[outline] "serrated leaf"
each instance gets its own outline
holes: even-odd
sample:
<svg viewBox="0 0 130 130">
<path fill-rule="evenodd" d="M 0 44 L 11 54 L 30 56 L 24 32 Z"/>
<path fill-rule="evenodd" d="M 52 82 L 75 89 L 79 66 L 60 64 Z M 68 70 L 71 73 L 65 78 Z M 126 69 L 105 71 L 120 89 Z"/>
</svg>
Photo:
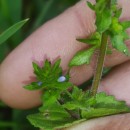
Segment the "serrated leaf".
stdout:
<svg viewBox="0 0 130 130">
<path fill-rule="evenodd" d="M 37 65 L 34 61 L 32 64 L 33 66 L 35 76 L 36 74 L 38 78 L 39 76 L 40 78 L 42 71 L 42 70 L 38 65 L 38 63 Z"/>
<path fill-rule="evenodd" d="M 124 101 L 117 101 L 114 96 L 105 95 L 107 94 L 103 92 L 99 92 L 101 93 L 96 94 L 96 102 L 93 107 L 87 109 L 82 111 L 82 114 L 81 114 L 83 118 L 89 119 L 91 118 L 104 116 L 111 115 L 115 114 L 124 113 L 130 112 L 130 108 L 126 105 Z"/>
<path fill-rule="evenodd" d="M 103 12 L 106 6 L 108 1 L 106 3 L 106 0 L 96 0 L 95 11 L 96 12 Z"/>
<path fill-rule="evenodd" d="M 125 21 L 120 23 L 123 27 L 124 30 L 128 29 L 129 27 L 130 29 L 130 21 Z"/>
<path fill-rule="evenodd" d="M 95 46 L 93 47 L 92 47 L 87 50 L 80 51 L 73 57 L 74 58 L 70 61 L 69 66 L 73 67 L 71 66 L 77 66 L 85 64 L 89 64 L 90 62 L 90 60 L 96 48 Z"/>
<path fill-rule="evenodd" d="M 126 55 L 129 55 L 129 51 L 127 47 L 124 42 L 124 36 L 120 34 L 119 35 L 115 35 L 111 36 L 113 35 L 110 36 L 111 42 L 113 47 L 117 49 L 118 51 L 122 52 Z"/>
<path fill-rule="evenodd" d="M 84 94 L 84 93 L 81 88 L 80 90 L 79 88 L 75 86 L 74 88 L 73 86 L 73 90 L 71 95 L 70 96 L 72 99 L 77 100 L 81 100 L 83 98 Z"/>
<path fill-rule="evenodd" d="M 32 82 L 31 84 L 24 86 L 25 89 L 32 90 L 37 90 L 42 88 L 38 85 L 38 82 Z"/>
<path fill-rule="evenodd" d="M 122 8 L 121 8 L 117 10 L 114 15 L 117 19 L 118 18 L 121 16 L 122 12 Z"/>
<path fill-rule="evenodd" d="M 94 45 L 98 47 L 100 47 L 101 39 L 101 34 L 97 32 L 96 32 L 89 37 L 85 39 L 76 39 L 80 42 L 82 42 L 90 45 Z"/>
<path fill-rule="evenodd" d="M 54 118 L 55 119 L 51 119 L 47 117 L 48 115 L 41 113 L 30 115 L 26 118 L 32 123 L 30 124 L 32 124 L 36 127 L 40 128 L 44 130 L 56 130 L 66 128 L 71 126 L 75 124 L 81 123 L 82 122 L 86 120 L 84 119 L 82 119 L 75 121 L 71 118 L 68 116 L 69 117 L 64 116 L 66 117 L 62 116 L 65 114 L 58 112 L 53 112 L 51 113 L 55 115 Z"/>
<path fill-rule="evenodd" d="M 62 76 L 62 67 L 61 69 L 60 64 L 61 60 L 59 59 L 53 64 L 52 64 L 47 60 L 45 60 L 43 67 L 39 67 L 36 63 L 33 63 L 34 72 L 36 76 L 36 78 L 38 81 L 29 85 L 25 86 L 24 88 L 31 90 L 35 90 L 39 88 L 40 89 L 48 89 L 46 88 L 51 89 L 52 87 L 52 89 L 56 88 L 54 89 L 58 89 L 62 91 L 63 90 L 65 90 L 73 84 L 69 82 L 69 79 L 70 77 L 68 73 L 62 77 L 66 78 L 65 79 L 64 81 L 59 81 L 57 80 L 61 77 L 59 76 Z M 41 82 L 41 85 L 38 85 L 38 82 Z"/>
<path fill-rule="evenodd" d="M 97 100 L 95 107 L 105 107 L 106 104 L 107 108 L 108 108 L 109 104 L 111 107 L 112 108 L 111 104 L 112 105 L 113 104 L 115 105 L 112 107 L 116 107 L 117 109 L 117 105 L 119 107 L 123 107 L 121 106 L 126 107 L 128 108 L 125 103 L 124 101 L 117 101 L 114 96 L 110 95 L 108 95 L 104 92 L 99 92 L 101 93 L 96 94 L 96 102 Z"/>
<path fill-rule="evenodd" d="M 103 92 L 101 92 L 97 94 L 96 93 L 96 97 L 88 95 L 89 93 L 87 95 L 85 99 L 85 93 L 84 95 L 82 91 L 82 99 L 78 100 L 78 95 L 73 97 L 77 97 L 76 98 L 72 98 L 70 101 L 63 105 L 66 108 L 70 110 L 72 110 L 76 111 L 80 110 L 81 114 L 81 117 L 86 119 L 90 119 L 92 118 L 105 116 L 117 114 L 121 113 L 125 113 L 130 112 L 130 108 L 128 107 L 124 101 L 117 101 L 114 96 L 105 95 L 107 94 Z M 75 91 L 74 90 L 75 95 L 77 93 L 79 91 L 81 95 L 81 90 L 77 90 L 79 89 L 77 87 L 76 90 L 75 88 L 76 92 L 75 94 Z"/>
<path fill-rule="evenodd" d="M 73 122 L 74 121 L 70 118 L 62 118 L 61 120 L 61 118 L 58 120 L 47 119 L 46 117 L 47 116 L 41 113 L 39 114 L 29 115 L 27 118 L 31 123 L 33 125 L 36 127 L 40 128 L 44 130 L 55 130 L 57 126 L 58 127 L 61 127 L 63 125 L 64 127 L 65 124 Z M 61 116 L 61 114 L 62 113 L 58 113 L 58 115 L 60 115 L 60 116 L 57 117 L 60 117 Z M 55 117 L 56 119 L 56 116 Z"/>
<path fill-rule="evenodd" d="M 68 128 L 74 125 L 79 124 L 87 120 L 85 119 L 82 119 L 74 121 L 72 123 L 68 123 L 63 125 L 63 126 L 55 128 L 57 129 L 57 130 L 65 128 Z"/>
<path fill-rule="evenodd" d="M 42 95 L 41 99 L 42 99 L 43 104 L 39 109 L 40 112 L 44 112 L 49 111 L 47 112 L 52 111 L 58 111 L 62 110 L 63 111 L 64 110 L 65 111 L 61 105 L 60 103 L 61 97 L 61 93 L 63 93 L 58 90 L 50 90 L 48 91 L 44 91 L 46 92 Z"/>
<path fill-rule="evenodd" d="M 103 33 L 105 31 L 110 27 L 112 21 L 111 16 L 112 18 L 112 11 L 109 7 L 108 5 L 110 4 L 110 1 L 102 0 L 97 1 L 99 0 L 97 0 L 96 3 L 95 7 L 96 19 L 96 23 L 95 23 L 97 27 L 97 32 Z"/>
<path fill-rule="evenodd" d="M 27 117 L 28 119 L 31 123 L 32 124 L 36 127 L 37 127 L 47 130 L 55 130 L 57 126 L 58 127 L 62 127 L 66 124 L 72 123 L 74 120 L 75 119 L 71 118 L 69 114 L 65 111 L 61 105 L 55 103 L 51 109 L 48 108 L 48 109 L 42 111 L 42 110 L 41 108 L 41 113 L 37 113 L 37 114 L 30 115 Z"/>
<path fill-rule="evenodd" d="M 101 117 L 105 116 L 118 114 L 121 113 L 125 113 L 130 112 L 130 109 L 128 108 L 121 108 L 123 109 L 118 108 L 114 109 L 110 108 L 97 108 L 95 109 L 91 108 L 87 111 L 82 111 L 81 116 L 82 114 L 82 118 L 91 119 L 92 118 Z"/>
<path fill-rule="evenodd" d="M 107 8 L 101 12 L 97 12 L 96 15 L 96 21 L 97 31 L 101 33 L 102 33 L 107 30 L 110 26 L 112 21 L 111 14 L 111 10 L 110 10 Z"/>
<path fill-rule="evenodd" d="M 39 110 L 41 113 L 46 113 L 46 112 L 53 112 L 53 111 L 58 111 L 61 112 L 61 113 L 65 111 L 66 114 L 66 111 L 63 108 L 60 103 L 57 101 L 56 102 L 53 102 L 53 104 L 50 104 L 51 109 L 50 108 L 45 109 L 46 106 L 44 107 L 44 102 L 46 102 L 46 100 L 44 101 L 44 99 L 47 99 L 48 100 L 49 99 L 49 97 L 46 98 L 44 98 L 46 96 L 42 95 L 42 101 L 43 101 L 43 105 L 39 108 Z M 48 102 L 48 101 L 47 102 Z M 53 106 L 53 107 L 52 107 Z"/>
<path fill-rule="evenodd" d="M 54 74 L 56 70 L 59 69 L 61 61 L 61 59 L 58 59 L 52 67 L 52 71 Z M 61 71 L 61 68 L 60 69 Z"/>
<path fill-rule="evenodd" d="M 87 4 L 90 9 L 95 10 L 95 4 L 94 6 L 91 2 L 87 1 Z"/>
<path fill-rule="evenodd" d="M 76 103 L 70 102 L 67 103 L 62 106 L 66 109 L 70 110 L 74 110 L 78 108 L 81 108 L 81 105 Z"/>
<path fill-rule="evenodd" d="M 78 88 L 78 87 L 75 86 L 73 89 L 72 93 L 70 94 L 68 94 L 71 99 L 69 99 L 69 102 L 64 103 L 62 106 L 67 109 L 70 110 L 84 110 L 88 107 L 93 106 L 95 103 L 95 98 L 94 97 L 92 98 L 91 99 L 90 92 L 91 91 L 83 92 L 83 90 Z"/>
<path fill-rule="evenodd" d="M 65 103 L 63 106 L 64 108 L 70 110 L 82 110 L 80 111 L 85 110 L 90 107 L 91 107 L 95 104 L 96 100 L 94 98 L 86 99 L 88 98 L 83 98 L 81 101 L 77 100 L 76 102 L 75 100 Z"/>
<path fill-rule="evenodd" d="M 4 42 L 10 37 L 18 30 L 29 20 L 27 19 L 24 20 L 19 22 L 15 24 L 3 32 L 0 36 L 0 44 L 2 44 Z"/>
</svg>

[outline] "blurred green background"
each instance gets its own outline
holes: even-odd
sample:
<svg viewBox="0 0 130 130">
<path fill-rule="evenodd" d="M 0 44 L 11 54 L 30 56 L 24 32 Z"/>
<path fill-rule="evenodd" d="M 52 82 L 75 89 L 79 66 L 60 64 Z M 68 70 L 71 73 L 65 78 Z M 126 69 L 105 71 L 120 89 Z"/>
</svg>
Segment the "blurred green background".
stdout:
<svg viewBox="0 0 130 130">
<path fill-rule="evenodd" d="M 80 0 L 0 0 L 0 34 L 6 29 L 17 22 L 22 20 L 26 18 L 30 18 L 29 22 L 21 29 L 10 38 L 5 43 L 0 46 L 0 64 L 12 49 L 13 50 L 22 41 L 30 34 L 41 25 L 47 21 L 51 19 L 56 16 L 62 12 L 67 8 L 75 4 L 75 3 Z M 39 130 L 30 125 L 25 116 L 36 111 L 36 109 L 28 110 L 19 110 L 11 109 L 1 102 L 0 103 L 0 130 Z"/>
</svg>

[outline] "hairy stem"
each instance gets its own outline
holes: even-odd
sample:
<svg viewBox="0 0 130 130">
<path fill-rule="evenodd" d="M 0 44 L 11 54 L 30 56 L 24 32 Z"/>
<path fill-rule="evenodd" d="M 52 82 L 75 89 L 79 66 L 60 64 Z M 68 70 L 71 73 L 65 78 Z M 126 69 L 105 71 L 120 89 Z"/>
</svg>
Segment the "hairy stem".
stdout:
<svg viewBox="0 0 130 130">
<path fill-rule="evenodd" d="M 94 96 L 96 95 L 100 82 L 100 81 L 102 74 L 103 67 L 104 63 L 105 56 L 107 48 L 107 43 L 108 37 L 106 33 L 105 32 L 102 34 L 101 43 L 100 49 L 99 53 L 97 66 L 96 71 L 93 82 L 91 91 L 91 95 Z"/>
</svg>

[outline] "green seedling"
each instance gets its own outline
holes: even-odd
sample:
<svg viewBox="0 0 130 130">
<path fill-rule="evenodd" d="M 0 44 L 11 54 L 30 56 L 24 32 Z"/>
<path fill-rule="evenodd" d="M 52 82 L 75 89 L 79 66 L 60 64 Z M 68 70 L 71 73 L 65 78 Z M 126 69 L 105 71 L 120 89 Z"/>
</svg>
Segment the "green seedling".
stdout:
<svg viewBox="0 0 130 130">
<path fill-rule="evenodd" d="M 96 50 L 100 50 L 99 51 L 98 61 L 96 71 L 91 89 L 87 91 L 84 91 L 69 81 L 70 77 L 69 72 L 63 75 L 62 69 L 60 66 L 61 59 L 58 60 L 53 64 L 47 60 L 44 63 L 43 67 L 39 67 L 36 63 L 33 63 L 34 72 L 36 76 L 37 81 L 25 86 L 26 89 L 31 90 L 37 90 L 39 89 L 43 91 L 42 98 L 41 96 L 42 105 L 39 109 L 39 113 L 30 115 L 26 118 L 36 127 L 38 127 L 44 130 L 54 130 L 67 127 L 74 124 L 93 118 L 117 114 L 130 112 L 130 107 L 126 105 L 125 101 L 120 101 L 116 100 L 114 96 L 108 95 L 104 92 L 97 93 L 98 88 L 102 74 L 104 60 L 105 56 L 108 51 L 107 46 L 108 48 L 108 39 L 111 41 L 112 47 L 128 56 L 130 55 L 129 51 L 127 47 L 124 42 L 130 38 L 126 32 L 126 28 L 127 30 L 130 26 L 130 21 L 119 22 L 119 18 L 121 14 L 122 9 L 117 6 L 117 0 L 96 0 L 96 4 L 93 4 L 87 1 L 87 5 L 95 12 L 96 16 L 96 22 L 95 20 L 96 29 L 95 33 L 91 34 L 87 39 L 76 39 L 79 41 L 86 44 L 89 44 L 89 49 L 77 52 L 77 53 L 72 59 L 69 64 L 70 69 L 74 66 L 79 66 L 85 64 L 89 64 L 92 56 Z"/>
</svg>

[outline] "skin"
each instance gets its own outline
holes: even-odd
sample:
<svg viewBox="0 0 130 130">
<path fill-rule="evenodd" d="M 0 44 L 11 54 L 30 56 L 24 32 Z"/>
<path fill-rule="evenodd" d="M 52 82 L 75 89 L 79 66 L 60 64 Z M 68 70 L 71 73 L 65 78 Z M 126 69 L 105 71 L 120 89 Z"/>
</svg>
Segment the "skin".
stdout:
<svg viewBox="0 0 130 130">
<path fill-rule="evenodd" d="M 89 9 L 86 5 L 85 1 L 81 1 L 57 17 L 43 25 L 30 36 L 21 43 L 15 50 L 10 53 L 0 66 L 0 99 L 4 102 L 11 107 L 19 109 L 28 109 L 40 105 L 41 101 L 40 100 L 40 91 L 29 91 L 24 89 L 23 86 L 29 83 L 34 80 L 34 77 L 32 65 L 32 61 L 36 61 L 40 64 L 47 58 L 53 62 L 55 60 L 59 57 L 61 57 L 62 61 L 61 65 L 64 71 L 68 69 L 67 66 L 70 60 L 77 51 L 88 47 L 88 46 L 75 40 L 78 38 L 83 38 L 88 36 L 95 31 L 94 20 L 95 20 L 95 16 L 94 12 Z M 104 65 L 107 67 L 114 67 L 112 71 L 106 77 L 102 79 L 100 86 L 99 91 L 105 91 L 109 94 L 115 95 L 117 99 L 124 100 L 130 105 L 130 93 L 129 95 L 130 87 L 130 79 L 129 81 L 130 73 L 130 63 L 129 58 L 118 52 L 114 50 L 112 54 L 107 56 Z M 94 130 L 95 127 L 97 130 L 98 127 L 102 130 L 106 129 L 121 130 L 126 129 L 124 130 L 130 129 L 130 124 L 125 122 L 130 121 L 130 114 L 123 114 L 119 115 L 91 120 L 91 123 L 88 123 L 89 129 Z M 79 85 L 93 76 L 94 70 L 95 61 L 96 61 L 94 56 L 91 64 L 87 66 L 85 65 L 78 67 L 72 68 L 71 73 L 71 81 L 77 85 Z M 130 20 L 130 16 L 129 14 L 130 10 L 129 6 L 130 2 L 129 0 L 118 0 L 119 5 L 123 8 L 123 12 L 120 20 Z M 127 41 L 126 44 L 130 49 L 130 41 Z M 103 119 L 102 125 L 101 129 L 99 121 Z M 130 30 L 127 31 L 130 33 Z M 85 124 L 82 125 L 85 126 Z"/>
</svg>

